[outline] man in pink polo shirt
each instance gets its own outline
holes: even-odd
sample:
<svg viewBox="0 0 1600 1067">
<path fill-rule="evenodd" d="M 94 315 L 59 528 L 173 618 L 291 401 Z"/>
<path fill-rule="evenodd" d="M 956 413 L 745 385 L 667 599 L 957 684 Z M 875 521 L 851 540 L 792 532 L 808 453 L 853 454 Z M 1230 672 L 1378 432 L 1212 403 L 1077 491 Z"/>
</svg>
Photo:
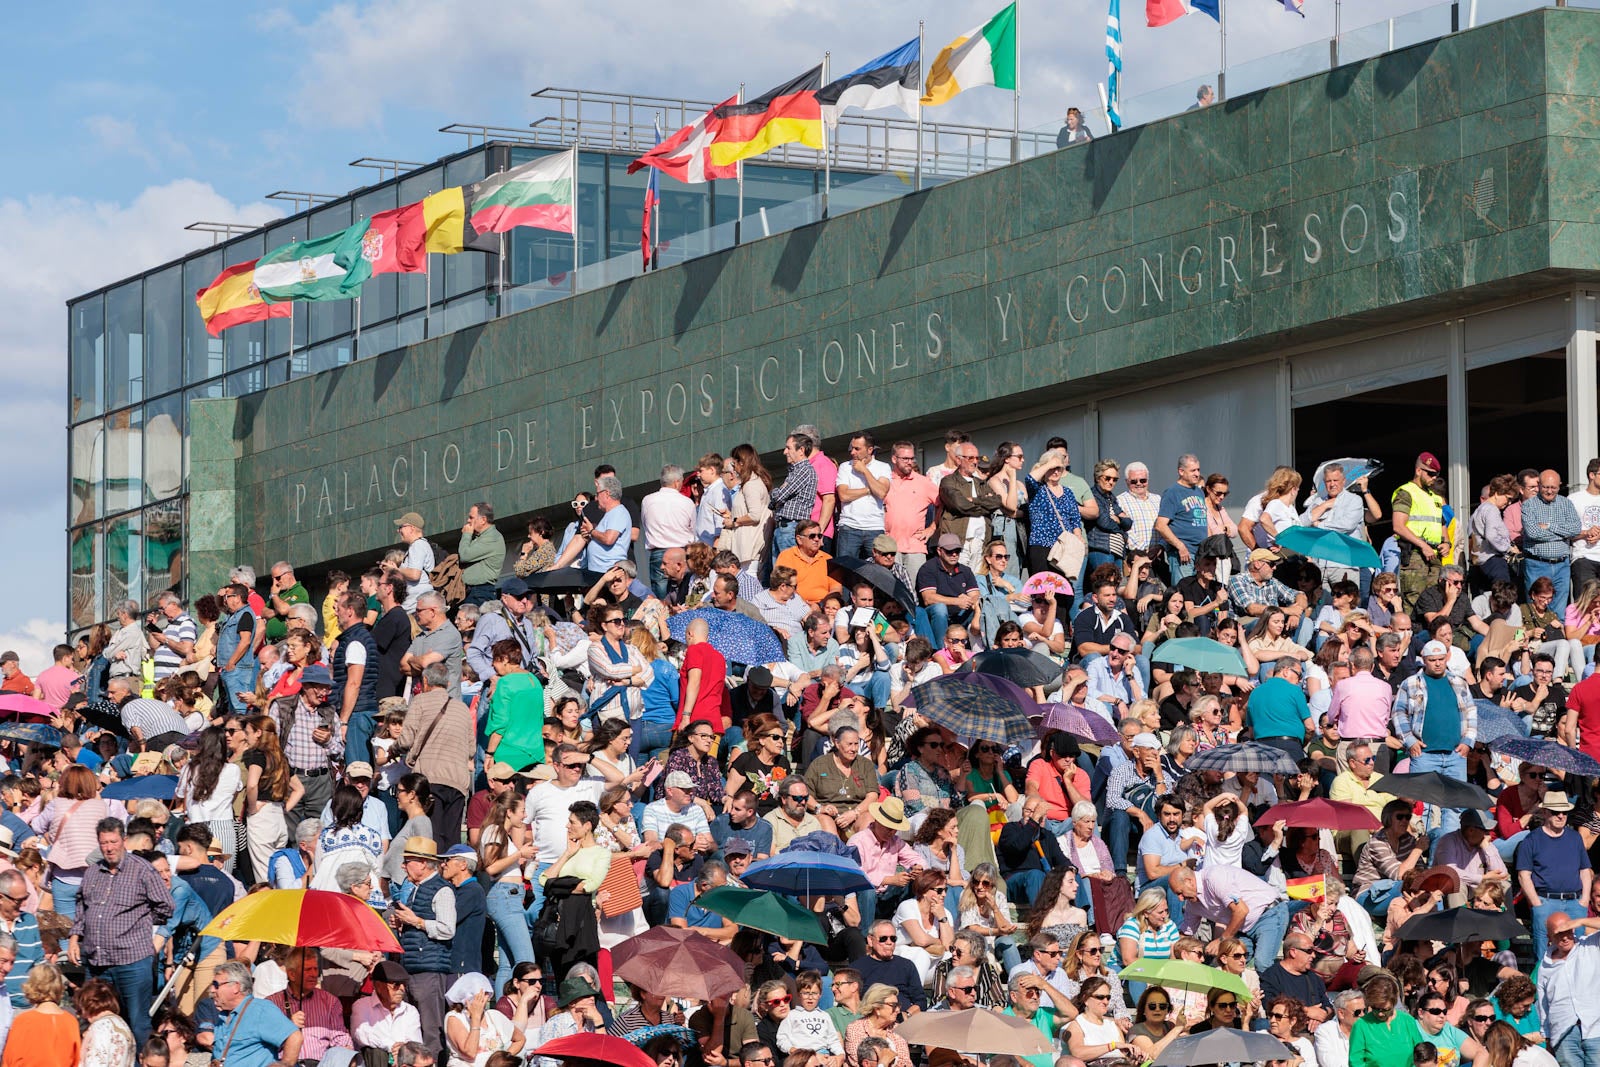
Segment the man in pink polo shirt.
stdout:
<svg viewBox="0 0 1600 1067">
<path fill-rule="evenodd" d="M 1351 676 L 1338 682 L 1333 686 L 1327 718 L 1339 731 L 1338 761 L 1342 770 L 1348 767 L 1348 750 L 1353 743 L 1366 742 L 1376 749 L 1381 748 L 1388 733 L 1394 692 L 1388 683 L 1374 676 L 1373 671 L 1376 660 L 1372 650 L 1362 647 L 1351 653 L 1349 659 Z"/>
<path fill-rule="evenodd" d="M 835 525 L 834 521 L 837 511 L 837 465 L 822 452 L 822 437 L 818 428 L 812 424 L 801 424 L 794 429 L 794 435 L 806 435 L 812 443 L 806 458 L 816 472 L 817 482 L 816 498 L 813 503 L 810 517 L 821 525 L 824 538 L 824 547 L 831 555 L 834 547 Z"/>
<path fill-rule="evenodd" d="M 861 917 L 863 925 L 872 921 L 880 903 L 891 908 L 904 899 L 906 886 L 913 875 L 924 868 L 919 853 L 899 834 L 911 829 L 902 800 L 894 795 L 879 801 L 868 802 L 864 807 L 869 819 L 866 826 L 851 836 L 847 843 L 857 849 L 864 874 L 875 888 L 871 893 L 863 893 Z"/>
<path fill-rule="evenodd" d="M 885 499 L 885 532 L 895 540 L 900 559 L 909 575 L 915 575 L 928 559 L 927 539 L 935 530 L 932 509 L 938 503 L 938 487 L 930 478 L 917 470 L 915 445 L 907 441 L 896 441 L 892 447 L 890 462 L 891 472 L 889 489 Z"/>
</svg>

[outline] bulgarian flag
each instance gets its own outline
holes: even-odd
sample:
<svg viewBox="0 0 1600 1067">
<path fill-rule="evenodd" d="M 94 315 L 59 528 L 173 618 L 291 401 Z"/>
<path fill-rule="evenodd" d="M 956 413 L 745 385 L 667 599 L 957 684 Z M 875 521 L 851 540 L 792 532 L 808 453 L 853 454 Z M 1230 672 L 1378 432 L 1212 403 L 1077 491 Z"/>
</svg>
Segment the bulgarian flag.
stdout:
<svg viewBox="0 0 1600 1067">
<path fill-rule="evenodd" d="M 1317 875 L 1286 880 L 1287 893 L 1291 899 L 1315 902 L 1324 901 L 1326 894 L 1325 876 Z"/>
<path fill-rule="evenodd" d="M 956 38 L 938 54 L 929 72 L 921 102 L 925 106 L 938 106 L 966 89 L 986 85 L 1013 90 L 1017 89 L 1016 3 L 1012 3 L 990 19 L 987 23 Z"/>
<path fill-rule="evenodd" d="M 361 284 L 372 275 L 372 264 L 364 255 L 364 239 L 368 230 L 368 222 L 362 221 L 342 231 L 310 240 L 290 243 L 273 250 L 257 261 L 254 274 L 255 283 L 262 297 L 271 303 L 295 300 L 320 301 L 347 299 L 357 295 Z"/>
<path fill-rule="evenodd" d="M 208 333 L 216 337 L 225 329 L 239 324 L 262 321 L 272 318 L 289 318 L 293 312 L 290 304 L 269 304 L 262 299 L 254 279 L 256 259 L 226 268 L 206 287 L 197 292 L 195 299 Z"/>
<path fill-rule="evenodd" d="M 467 220 L 478 234 L 502 233 L 521 225 L 574 234 L 575 151 L 561 151 L 492 176 L 472 186 L 466 197 L 468 203 Z"/>
</svg>

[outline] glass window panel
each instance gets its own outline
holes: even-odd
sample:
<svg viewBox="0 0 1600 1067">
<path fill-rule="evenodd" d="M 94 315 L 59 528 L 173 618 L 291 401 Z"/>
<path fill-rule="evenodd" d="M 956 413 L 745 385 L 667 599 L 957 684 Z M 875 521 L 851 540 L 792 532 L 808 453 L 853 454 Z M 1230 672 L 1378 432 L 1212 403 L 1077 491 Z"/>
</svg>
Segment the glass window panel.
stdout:
<svg viewBox="0 0 1600 1067">
<path fill-rule="evenodd" d="M 182 342 L 184 303 L 193 304 L 193 292 L 185 300 L 182 265 L 174 265 L 146 278 L 144 298 L 145 371 L 147 395 L 156 396 L 181 388 L 183 372 L 183 346 Z"/>
<path fill-rule="evenodd" d="M 436 313 L 433 322 L 439 333 L 447 333 L 467 328 L 485 321 L 489 313 L 489 304 L 480 294 L 473 294 L 455 300 Z"/>
<path fill-rule="evenodd" d="M 444 296 L 448 298 L 482 290 L 487 283 L 489 263 L 492 257 L 480 253 L 470 252 L 452 256 L 441 256 L 434 265 L 443 264 Z M 488 153 L 483 151 L 452 161 L 446 165 L 442 187 L 465 185 L 481 180 L 487 175 Z"/>
<path fill-rule="evenodd" d="M 224 365 L 227 370 L 233 370 L 259 362 L 265 357 L 265 323 L 247 323 L 230 328 L 222 333 L 224 349 Z M 264 252 L 264 236 L 257 235 L 232 242 L 224 248 L 225 266 L 232 266 L 259 258 Z"/>
<path fill-rule="evenodd" d="M 401 348 L 418 343 L 424 339 L 425 316 L 420 312 L 403 318 L 397 322 L 395 344 L 397 348 Z"/>
<path fill-rule="evenodd" d="M 97 295 L 73 304 L 69 310 L 71 407 L 70 421 L 74 422 L 99 415 L 103 409 L 104 356 L 104 306 L 102 297 Z"/>
<path fill-rule="evenodd" d="M 443 167 L 435 167 L 401 180 L 398 187 L 398 204 L 414 203 L 445 187 Z M 407 274 L 396 276 L 395 282 L 397 291 L 398 309 L 401 313 L 422 310 L 427 302 L 430 280 L 428 275 Z M 442 272 L 443 256 L 430 256 L 430 271 Z M 432 283 L 435 300 L 440 296 L 439 287 L 442 279 L 434 276 Z"/>
<path fill-rule="evenodd" d="M 144 500 L 143 479 L 143 408 L 135 407 L 111 414 L 105 421 L 105 510 L 109 515 L 141 506 Z"/>
<path fill-rule="evenodd" d="M 266 387 L 266 366 L 260 365 L 229 374 L 224 380 L 224 395 L 231 397 L 242 396 L 261 391 Z"/>
<path fill-rule="evenodd" d="M 224 263 L 222 250 L 218 249 L 184 262 L 183 290 L 191 296 L 184 301 L 184 363 L 186 384 L 195 384 L 220 375 L 223 370 L 223 340 L 208 334 L 193 295 L 210 284 L 223 268 Z"/>
<path fill-rule="evenodd" d="M 86 526 L 72 531 L 69 537 L 69 612 L 73 628 L 87 627 L 104 618 L 102 610 L 102 535 L 98 526 Z"/>
<path fill-rule="evenodd" d="M 353 331 L 352 300 L 310 302 L 306 306 L 308 321 L 308 343 L 313 344 Z M 351 202 L 345 201 L 313 212 L 308 218 L 308 231 L 311 239 L 332 234 L 351 226 Z"/>
<path fill-rule="evenodd" d="M 68 524 L 75 525 L 92 521 L 104 514 L 104 464 L 102 422 L 92 421 L 78 424 L 70 432 L 69 509 Z"/>
<path fill-rule="evenodd" d="M 351 362 L 350 337 L 341 340 L 311 347 L 303 353 L 297 352 L 290 362 L 290 378 L 297 378 L 315 374 Z"/>
<path fill-rule="evenodd" d="M 109 521 L 105 524 L 104 547 L 105 564 L 104 603 L 113 605 L 124 599 L 131 599 L 143 602 L 142 589 L 143 567 L 142 524 L 138 512 Z"/>
<path fill-rule="evenodd" d="M 356 342 L 356 354 L 358 359 L 370 358 L 393 350 L 398 347 L 397 338 L 397 324 L 394 320 L 377 325 L 364 326 Z"/>
<path fill-rule="evenodd" d="M 144 587 L 147 599 L 153 599 L 157 595 L 170 589 L 182 596 L 186 569 L 182 549 L 186 502 L 180 498 L 144 509 L 142 525 L 142 552 Z"/>
<path fill-rule="evenodd" d="M 629 175 L 626 168 L 631 161 L 623 157 L 603 156 L 607 163 L 607 223 L 605 257 L 611 258 L 639 250 L 641 242 L 643 203 L 649 173 L 648 168 Z M 670 179 L 658 182 L 658 188 L 669 184 Z"/>
<path fill-rule="evenodd" d="M 519 227 L 508 232 L 509 285 L 550 282 L 558 287 L 564 283 L 573 263 L 572 239 L 567 235 L 525 227 Z M 577 220 L 582 244 L 582 263 L 593 264 L 604 258 L 606 180 L 607 156 L 601 153 L 579 153 Z M 510 150 L 510 167 L 552 154 L 547 150 L 515 147 Z M 637 227 L 637 207 L 633 217 Z"/>
<path fill-rule="evenodd" d="M 183 484 L 185 443 L 181 394 L 174 394 L 146 404 L 143 442 L 145 502 L 154 502 L 178 495 Z"/>
<path fill-rule="evenodd" d="M 107 293 L 105 306 L 106 322 L 106 409 L 110 410 L 140 401 L 143 397 L 144 358 L 143 315 L 143 282 L 139 280 L 119 286 Z"/>
</svg>

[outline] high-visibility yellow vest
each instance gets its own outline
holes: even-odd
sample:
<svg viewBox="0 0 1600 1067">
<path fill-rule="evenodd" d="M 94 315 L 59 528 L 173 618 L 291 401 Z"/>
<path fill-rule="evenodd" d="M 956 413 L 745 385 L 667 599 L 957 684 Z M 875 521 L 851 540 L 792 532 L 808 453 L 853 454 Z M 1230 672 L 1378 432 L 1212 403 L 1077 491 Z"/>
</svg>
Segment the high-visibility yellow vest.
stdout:
<svg viewBox="0 0 1600 1067">
<path fill-rule="evenodd" d="M 1431 546 L 1439 546 L 1444 539 L 1443 502 L 1434 493 L 1419 486 L 1413 481 L 1409 481 L 1397 489 L 1390 499 L 1392 507 L 1395 499 L 1402 491 L 1408 493 L 1411 501 L 1407 524 L 1410 531 Z"/>
</svg>

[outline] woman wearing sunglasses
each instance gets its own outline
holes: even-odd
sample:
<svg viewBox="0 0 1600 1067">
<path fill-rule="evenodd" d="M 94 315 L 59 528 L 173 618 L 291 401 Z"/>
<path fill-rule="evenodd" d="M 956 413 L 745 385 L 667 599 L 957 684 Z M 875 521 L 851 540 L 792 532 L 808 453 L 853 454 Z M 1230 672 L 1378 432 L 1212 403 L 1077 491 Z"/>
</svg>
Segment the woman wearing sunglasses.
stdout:
<svg viewBox="0 0 1600 1067">
<path fill-rule="evenodd" d="M 1188 1024 L 1180 1017 L 1175 1017 L 1172 1011 L 1172 1001 L 1166 989 L 1152 985 L 1140 996 L 1135 1012 L 1135 1020 L 1127 1035 L 1130 1047 L 1141 1062 L 1148 1062 L 1158 1057 L 1170 1043 L 1188 1031 Z"/>
<path fill-rule="evenodd" d="M 1239 978 L 1249 992 L 1250 997 L 1239 1005 L 1238 1024 L 1241 1028 L 1248 1028 L 1254 1018 L 1260 1012 L 1261 996 L 1260 979 L 1253 965 L 1252 957 L 1244 941 L 1237 938 L 1225 938 L 1218 944 L 1218 962 L 1221 969 Z"/>
<path fill-rule="evenodd" d="M 1191 1028 L 1190 1033 L 1199 1033 L 1217 1029 L 1242 1028 L 1240 1017 L 1240 1002 L 1235 992 L 1214 987 L 1206 994 L 1206 1019 Z"/>
<path fill-rule="evenodd" d="M 1076 997 L 1085 982 L 1095 978 L 1104 979 L 1110 985 L 1111 995 L 1109 1013 L 1121 1019 L 1131 1021 L 1132 1015 L 1127 1003 L 1120 980 L 1108 967 L 1105 960 L 1106 951 L 1095 930 L 1086 930 L 1073 939 L 1071 946 L 1062 962 L 1062 969 L 1067 977 L 1066 992 L 1069 997 Z"/>
<path fill-rule="evenodd" d="M 1276 996 L 1265 1005 L 1269 1031 L 1272 1035 L 1298 1051 L 1300 1064 L 1317 1064 L 1315 1052 L 1308 1030 L 1308 1022 L 1304 1004 L 1296 998 L 1288 996 Z"/>
<path fill-rule="evenodd" d="M 1481 1050 L 1480 1043 L 1464 1031 L 1448 1021 L 1449 1000 L 1442 994 L 1431 989 L 1420 996 L 1417 1003 L 1417 1022 L 1425 1040 L 1434 1045 L 1442 1053 L 1455 1052 L 1459 1063 L 1473 1063 Z M 1481 1026 L 1484 1032 L 1493 1020 L 1492 1009 L 1484 1008 L 1483 1013 L 1488 1020 Z"/>
<path fill-rule="evenodd" d="M 792 1004 L 792 995 L 787 984 L 779 979 L 763 983 L 756 992 L 753 1002 L 757 1017 L 756 1030 L 757 1040 L 769 1050 L 775 1061 L 780 1061 L 786 1054 L 779 1049 L 778 1030 L 789 1015 Z"/>
<path fill-rule="evenodd" d="M 1348 1067 L 1392 1067 L 1409 1059 L 1415 1046 L 1425 1040 L 1413 1016 L 1399 1009 L 1400 989 L 1394 978 L 1385 973 L 1369 980 L 1364 989 L 1368 1011 L 1351 1026 Z"/>
<path fill-rule="evenodd" d="M 1004 747 L 993 741 L 980 740 L 969 750 L 970 768 L 962 784 L 966 787 L 968 802 L 981 803 L 991 812 L 1002 811 L 1018 799 L 1018 793 L 1002 763 Z"/>
<path fill-rule="evenodd" d="M 1127 1038 L 1128 1020 L 1110 1017 L 1112 993 L 1109 983 L 1103 978 L 1093 977 L 1085 980 L 1073 1001 L 1079 1013 L 1066 1027 L 1063 1034 L 1068 1053 L 1092 1065 L 1129 1063 Z"/>
</svg>

